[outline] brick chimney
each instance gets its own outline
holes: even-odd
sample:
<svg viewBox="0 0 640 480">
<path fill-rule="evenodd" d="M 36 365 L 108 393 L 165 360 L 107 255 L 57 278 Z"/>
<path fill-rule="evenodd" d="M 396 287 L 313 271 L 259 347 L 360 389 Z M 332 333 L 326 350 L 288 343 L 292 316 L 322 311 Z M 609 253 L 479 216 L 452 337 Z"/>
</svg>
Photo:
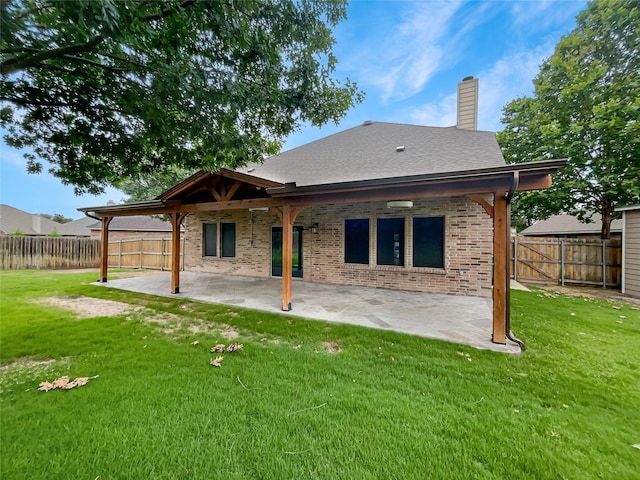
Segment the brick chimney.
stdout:
<svg viewBox="0 0 640 480">
<path fill-rule="evenodd" d="M 469 75 L 463 79 L 458 85 L 457 108 L 457 128 L 469 130 L 477 130 L 478 104 L 478 80 Z"/>
</svg>

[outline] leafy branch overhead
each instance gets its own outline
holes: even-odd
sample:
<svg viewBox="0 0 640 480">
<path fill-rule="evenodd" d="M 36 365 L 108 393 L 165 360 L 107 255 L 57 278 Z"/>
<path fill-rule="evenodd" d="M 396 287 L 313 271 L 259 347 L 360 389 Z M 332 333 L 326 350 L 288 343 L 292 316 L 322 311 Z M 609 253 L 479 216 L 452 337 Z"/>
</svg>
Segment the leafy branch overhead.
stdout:
<svg viewBox="0 0 640 480">
<path fill-rule="evenodd" d="M 505 129 L 497 135 L 506 160 L 510 163 L 552 158 L 569 158 L 568 166 L 554 176 L 554 184 L 548 191 L 521 193 L 514 199 L 513 216 L 524 226 L 532 221 L 562 212 L 572 214 L 587 222 L 592 213 L 601 213 L 603 221 L 602 238 L 608 238 L 610 225 L 616 207 L 640 202 L 640 3 L 634 0 L 593 0 L 577 18 L 577 27 L 559 42 L 553 55 L 542 64 L 539 74 L 534 80 L 535 95 L 513 100 L 503 109 Z"/>
<path fill-rule="evenodd" d="M 77 193 L 102 191 L 104 187 L 128 177 L 137 178 L 169 166 L 191 169 L 232 168 L 277 152 L 283 138 L 304 123 L 319 125 L 338 120 L 364 96 L 350 80 L 341 82 L 333 78 L 337 60 L 333 54 L 332 28 L 347 16 L 345 0 L 306 1 L 276 0 L 245 2 L 190 0 L 168 0 L 160 3 L 146 0 L 77 0 L 73 1 L 3 0 L 0 4 L 0 76 L 1 124 L 8 132 L 5 139 L 10 146 L 29 149 L 27 169 L 36 174 L 43 169 L 43 160 L 51 164 L 51 172 L 66 183 L 75 185 Z"/>
</svg>

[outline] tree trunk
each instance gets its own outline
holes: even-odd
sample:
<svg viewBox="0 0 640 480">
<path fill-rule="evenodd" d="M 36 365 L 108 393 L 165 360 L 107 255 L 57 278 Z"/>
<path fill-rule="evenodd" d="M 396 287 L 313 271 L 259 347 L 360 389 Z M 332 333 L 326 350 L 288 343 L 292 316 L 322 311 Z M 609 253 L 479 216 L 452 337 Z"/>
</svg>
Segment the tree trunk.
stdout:
<svg viewBox="0 0 640 480">
<path fill-rule="evenodd" d="M 613 219 L 612 215 L 613 211 L 612 201 L 608 198 L 604 198 L 602 202 L 601 209 L 602 224 L 601 237 L 604 241 L 610 239 L 610 233 L 611 223 Z"/>
</svg>

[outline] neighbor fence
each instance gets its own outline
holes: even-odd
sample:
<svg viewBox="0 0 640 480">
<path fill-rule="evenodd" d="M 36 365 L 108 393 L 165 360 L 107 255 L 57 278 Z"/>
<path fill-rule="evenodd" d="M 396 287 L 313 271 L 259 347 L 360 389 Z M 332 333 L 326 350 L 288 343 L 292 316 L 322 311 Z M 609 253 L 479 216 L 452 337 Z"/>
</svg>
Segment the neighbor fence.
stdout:
<svg viewBox="0 0 640 480">
<path fill-rule="evenodd" d="M 112 268 L 133 268 L 167 270 L 171 270 L 172 248 L 172 239 L 168 238 L 140 238 L 136 239 L 122 239 L 109 242 L 109 252 L 108 265 Z M 180 252 L 180 268 L 184 270 L 184 239 L 181 239 Z"/>
<path fill-rule="evenodd" d="M 605 240 L 595 239 L 564 239 L 541 237 L 513 237 L 511 247 L 511 277 L 518 281 L 533 283 L 560 284 L 575 284 L 608 287 L 621 287 L 621 278 L 622 248 L 620 239 Z"/>
<path fill-rule="evenodd" d="M 95 268 L 99 267 L 100 255 L 100 240 L 81 238 L 47 237 L 13 236 L 0 236 L 0 269 L 20 270 L 25 269 L 58 269 Z"/>
</svg>

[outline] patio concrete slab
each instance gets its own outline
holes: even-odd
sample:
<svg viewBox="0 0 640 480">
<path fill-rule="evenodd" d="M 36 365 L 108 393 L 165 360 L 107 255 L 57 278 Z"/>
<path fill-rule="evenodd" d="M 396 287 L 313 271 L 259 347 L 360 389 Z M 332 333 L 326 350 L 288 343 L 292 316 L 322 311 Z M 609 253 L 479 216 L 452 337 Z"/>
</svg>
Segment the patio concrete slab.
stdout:
<svg viewBox="0 0 640 480">
<path fill-rule="evenodd" d="M 178 296 L 206 302 L 224 304 L 294 316 L 393 331 L 469 345 L 476 348 L 509 353 L 520 353 L 518 344 L 497 345 L 491 342 L 492 313 L 490 299 L 429 294 L 371 288 L 320 284 L 294 280 L 292 310 L 284 313 L 281 309 L 281 280 L 277 278 L 258 278 L 190 272 L 180 272 L 180 294 L 170 294 L 170 273 L 163 273 L 112 280 L 102 285 L 142 293 L 172 297 Z"/>
</svg>

